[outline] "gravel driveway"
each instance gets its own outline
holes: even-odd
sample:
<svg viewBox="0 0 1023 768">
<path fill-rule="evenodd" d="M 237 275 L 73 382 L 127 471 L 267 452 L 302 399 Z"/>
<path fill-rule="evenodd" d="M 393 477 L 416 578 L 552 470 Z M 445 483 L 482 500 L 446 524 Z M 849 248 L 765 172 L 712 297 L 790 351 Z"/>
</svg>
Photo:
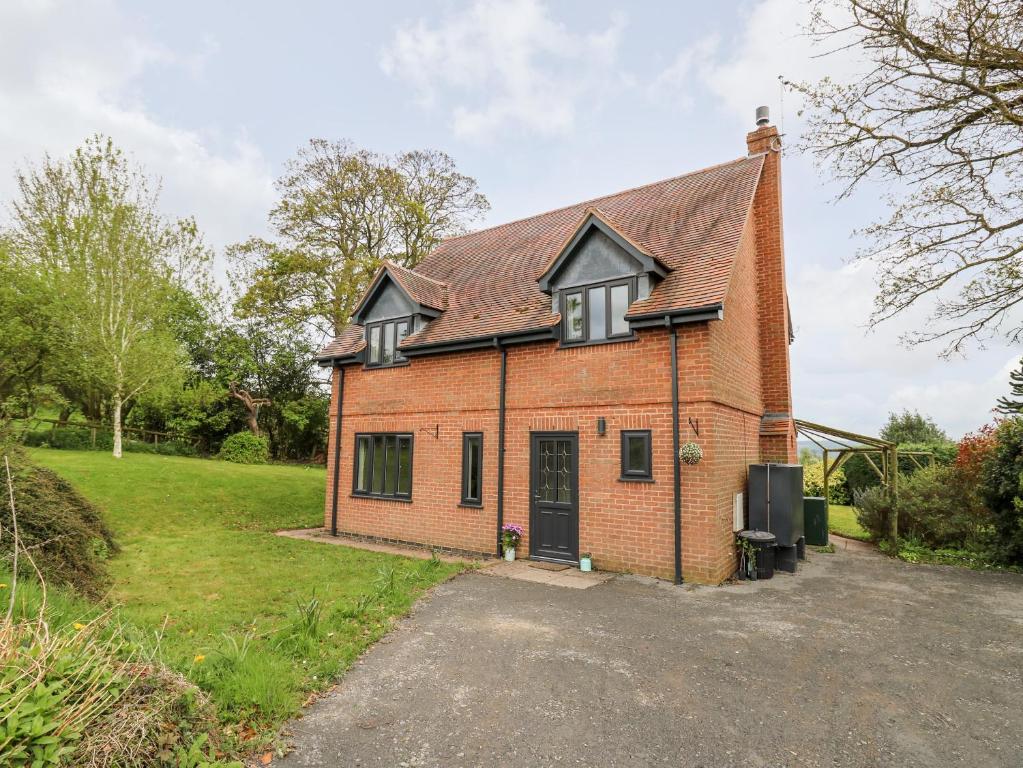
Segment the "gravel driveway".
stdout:
<svg viewBox="0 0 1023 768">
<path fill-rule="evenodd" d="M 397 630 L 370 651 L 345 677 L 337 692 L 320 700 L 291 726 L 296 750 L 280 763 L 285 766 L 698 766 L 1023 766 L 1023 576 L 904 564 L 874 554 L 814 554 L 797 576 L 779 575 L 770 581 L 714 588 L 678 587 L 625 575 L 591 589 L 575 590 L 469 573 L 437 588 Z"/>
</svg>

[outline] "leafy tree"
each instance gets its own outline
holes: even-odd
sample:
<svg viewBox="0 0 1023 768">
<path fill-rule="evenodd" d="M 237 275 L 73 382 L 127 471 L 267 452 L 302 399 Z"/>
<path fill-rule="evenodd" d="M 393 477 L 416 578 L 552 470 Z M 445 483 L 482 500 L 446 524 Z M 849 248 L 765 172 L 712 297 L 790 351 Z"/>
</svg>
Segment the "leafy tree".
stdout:
<svg viewBox="0 0 1023 768">
<path fill-rule="evenodd" d="M 1013 417 L 1000 422 L 994 432 L 994 446 L 988 451 L 983 463 L 980 486 L 982 500 L 993 516 L 994 543 L 995 554 L 1004 563 L 1023 566 L 1023 418 Z"/>
<path fill-rule="evenodd" d="M 1000 397 L 997 401 L 998 405 L 996 410 L 1004 414 L 1023 414 L 1023 358 L 1021 358 L 1019 366 L 1016 370 L 1010 372 L 1010 385 L 1011 395 Z"/>
<path fill-rule="evenodd" d="M 411 268 L 443 237 L 462 232 L 466 225 L 486 212 L 490 206 L 473 179 L 458 172 L 453 160 L 442 152 L 420 151 L 389 157 L 358 149 L 348 142 L 313 139 L 290 161 L 276 186 L 281 198 L 268 217 L 277 240 L 254 238 L 230 248 L 228 254 L 234 266 L 233 278 L 240 297 L 237 308 L 242 317 L 268 317 L 313 329 L 323 336 L 336 335 L 348 322 L 352 310 L 383 259 L 392 258 Z"/>
<path fill-rule="evenodd" d="M 916 411 L 911 412 L 906 408 L 900 413 L 890 412 L 887 421 L 880 431 L 880 437 L 884 440 L 898 444 L 909 443 L 924 444 L 949 442 L 947 434 L 934 423 L 933 419 Z"/>
<path fill-rule="evenodd" d="M 27 405 L 37 384 L 41 382 L 48 355 L 51 338 L 48 308 L 51 299 L 38 275 L 15 261 L 6 243 L 0 239 L 0 404 L 15 396 L 22 406 Z"/>
<path fill-rule="evenodd" d="M 825 77 L 821 82 L 790 84 L 805 96 L 810 120 L 803 144 L 844 185 L 843 198 L 869 180 L 884 188 L 891 215 L 864 230 L 872 244 L 859 257 L 878 262 L 880 283 L 872 319 L 875 324 L 895 316 L 925 298 L 933 300 L 932 316 L 923 329 L 905 337 L 911 343 L 942 339 L 946 353 L 962 349 L 969 340 L 1002 334 L 1017 342 L 1023 335 L 1023 316 L 1014 310 L 1023 298 L 1023 5 L 1017 0 L 935 0 L 926 4 L 904 0 L 814 0 L 810 31 L 828 52 L 855 50 L 867 66 L 847 82 Z"/>
<path fill-rule="evenodd" d="M 210 255 L 192 221 L 167 222 L 158 213 L 158 188 L 106 138 L 92 137 L 66 161 L 46 157 L 40 166 L 30 166 L 16 176 L 19 194 L 13 205 L 9 242 L 19 263 L 38 274 L 58 300 L 53 302 L 51 320 L 61 333 L 61 348 L 69 367 L 109 402 L 114 434 L 113 456 L 121 457 L 124 403 L 181 372 L 181 349 L 167 323 L 176 293 L 186 286 L 203 286 Z"/>
</svg>

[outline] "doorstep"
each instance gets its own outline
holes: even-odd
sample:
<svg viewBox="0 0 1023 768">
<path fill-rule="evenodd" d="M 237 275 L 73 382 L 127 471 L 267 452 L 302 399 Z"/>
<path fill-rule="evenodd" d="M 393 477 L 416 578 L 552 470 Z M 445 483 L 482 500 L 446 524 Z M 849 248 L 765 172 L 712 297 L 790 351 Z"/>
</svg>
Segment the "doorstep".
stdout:
<svg viewBox="0 0 1023 768">
<path fill-rule="evenodd" d="M 617 574 L 607 572 L 582 572 L 574 565 L 564 570 L 552 570 L 534 567 L 530 560 L 507 561 L 501 560 L 488 565 L 480 571 L 487 575 L 575 589 L 586 589 L 607 582 Z"/>
</svg>

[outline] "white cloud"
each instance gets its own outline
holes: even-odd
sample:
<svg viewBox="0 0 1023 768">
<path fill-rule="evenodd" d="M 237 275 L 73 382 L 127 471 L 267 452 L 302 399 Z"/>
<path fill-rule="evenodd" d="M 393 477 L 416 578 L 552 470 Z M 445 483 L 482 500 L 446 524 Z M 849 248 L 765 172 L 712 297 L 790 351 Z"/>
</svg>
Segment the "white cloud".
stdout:
<svg viewBox="0 0 1023 768">
<path fill-rule="evenodd" d="M 94 132 L 106 134 L 163 182 L 163 206 L 169 216 L 195 215 L 213 245 L 220 246 L 262 230 L 273 195 L 271 174 L 262 153 L 242 134 L 227 142 L 227 152 L 214 148 L 211 136 L 155 118 L 146 108 L 146 94 L 140 93 L 140 78 L 152 67 L 178 67 L 186 77 L 201 77 L 205 59 L 215 52 L 215 44 L 206 38 L 200 51 L 179 54 L 139 35 L 111 3 L 100 0 L 71 3 L 21 1 L 0 6 L 0 201 L 14 195 L 14 168 L 48 153 L 58 156 L 68 153 Z"/>
<path fill-rule="evenodd" d="M 596 99 L 625 80 L 615 70 L 624 17 L 613 16 L 603 30 L 577 34 L 552 17 L 550 10 L 539 0 L 478 0 L 465 10 L 449 14 L 434 25 L 421 20 L 400 28 L 381 56 L 383 71 L 412 85 L 422 106 L 451 110 L 454 133 L 474 140 L 488 139 L 508 128 L 542 136 L 561 135 L 571 132 L 583 102 Z"/>
</svg>

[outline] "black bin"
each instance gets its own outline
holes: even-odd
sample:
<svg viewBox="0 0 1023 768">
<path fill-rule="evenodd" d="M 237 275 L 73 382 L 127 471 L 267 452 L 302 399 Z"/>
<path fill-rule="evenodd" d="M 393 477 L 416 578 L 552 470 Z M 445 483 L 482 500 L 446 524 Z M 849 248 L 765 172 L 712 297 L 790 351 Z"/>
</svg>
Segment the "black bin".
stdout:
<svg viewBox="0 0 1023 768">
<path fill-rule="evenodd" d="M 756 569 L 757 579 L 769 579 L 773 577 L 775 564 L 775 550 L 777 543 L 777 539 L 775 535 L 766 531 L 754 530 L 746 530 L 739 533 L 739 537 L 750 542 L 756 553 Z"/>
</svg>

